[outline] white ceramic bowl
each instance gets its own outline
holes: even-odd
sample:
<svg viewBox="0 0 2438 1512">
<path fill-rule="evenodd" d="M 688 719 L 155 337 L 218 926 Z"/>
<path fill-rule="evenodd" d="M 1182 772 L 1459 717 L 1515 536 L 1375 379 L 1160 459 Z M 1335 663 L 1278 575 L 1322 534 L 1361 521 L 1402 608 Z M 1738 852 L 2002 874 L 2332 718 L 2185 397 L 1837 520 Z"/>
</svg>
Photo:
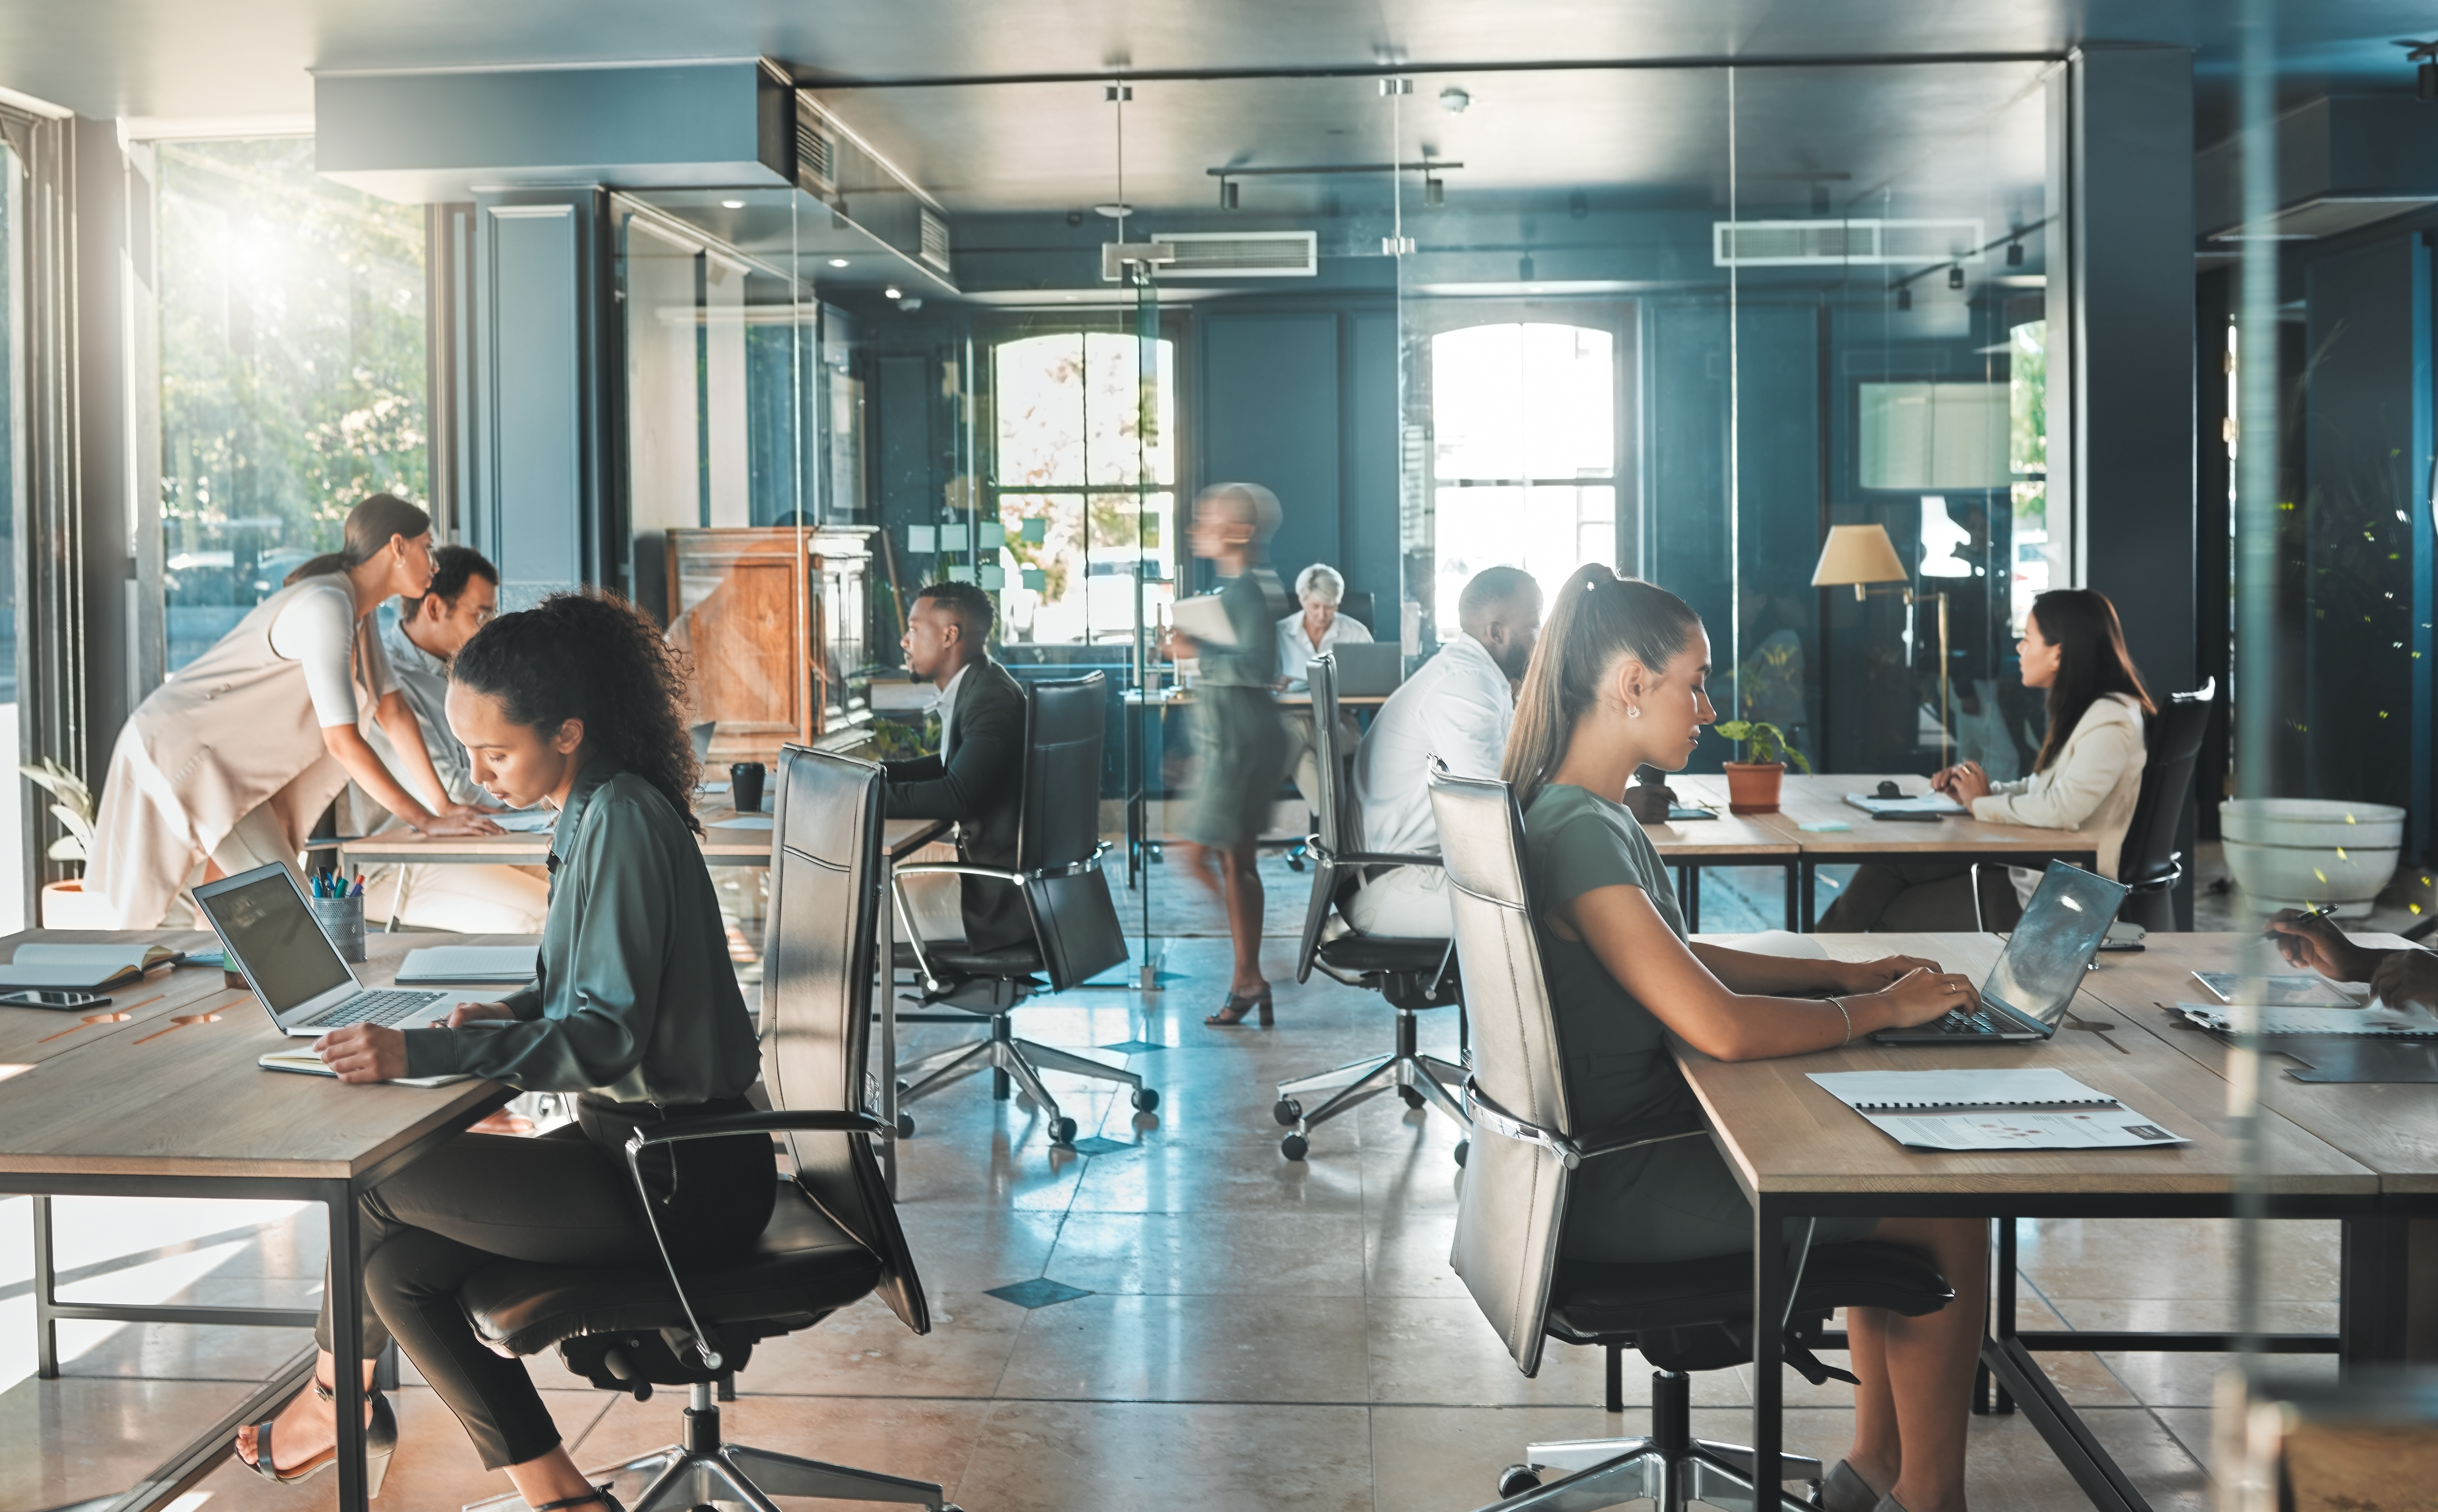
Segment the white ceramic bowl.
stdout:
<svg viewBox="0 0 2438 1512">
<path fill-rule="evenodd" d="M 2220 805 L 2220 829 L 2225 839 L 2258 846 L 2375 851 L 2401 847 L 2407 810 L 2393 805 L 2298 799 L 2228 800 Z"/>
<path fill-rule="evenodd" d="M 2375 899 L 2392 877 L 2399 859 L 2400 848 L 2273 846 L 2250 844 L 2230 835 L 2222 841 L 2228 866 L 2249 901 L 2264 906 L 2366 904 Z"/>
</svg>

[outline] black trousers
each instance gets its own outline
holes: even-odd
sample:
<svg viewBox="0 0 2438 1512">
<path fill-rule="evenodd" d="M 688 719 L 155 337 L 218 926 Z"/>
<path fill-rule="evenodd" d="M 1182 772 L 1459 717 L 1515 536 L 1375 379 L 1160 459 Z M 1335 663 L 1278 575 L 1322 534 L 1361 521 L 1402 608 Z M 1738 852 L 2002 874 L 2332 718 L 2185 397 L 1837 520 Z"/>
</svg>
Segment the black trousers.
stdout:
<svg viewBox="0 0 2438 1512">
<path fill-rule="evenodd" d="M 538 1138 L 460 1134 L 361 1200 L 359 1261 L 370 1310 L 363 1329 L 365 1359 L 376 1358 L 393 1336 L 467 1430 L 486 1469 L 525 1463 L 556 1448 L 560 1438 L 522 1361 L 495 1353 L 476 1334 L 455 1293 L 468 1275 L 501 1259 L 579 1266 L 662 1266 L 636 1187 L 611 1137 L 624 1129 L 592 1117 L 593 1138 L 573 1124 Z M 680 1149 L 674 1182 L 665 1163 L 645 1168 L 660 1227 L 681 1269 L 740 1253 L 766 1227 L 774 1204 L 776 1175 L 768 1139 L 758 1134 L 685 1143 Z M 331 1335 L 327 1289 L 315 1342 L 327 1351 Z"/>
<path fill-rule="evenodd" d="M 1867 863 L 1859 867 L 1847 887 L 1817 922 L 1818 932 L 1970 932 L 1976 928 L 1970 863 L 1934 860 L 1916 863 Z M 2020 919 L 2021 905 L 2005 866 L 1985 863 L 1980 881 L 1982 917 L 1990 931 L 2011 930 Z"/>
</svg>

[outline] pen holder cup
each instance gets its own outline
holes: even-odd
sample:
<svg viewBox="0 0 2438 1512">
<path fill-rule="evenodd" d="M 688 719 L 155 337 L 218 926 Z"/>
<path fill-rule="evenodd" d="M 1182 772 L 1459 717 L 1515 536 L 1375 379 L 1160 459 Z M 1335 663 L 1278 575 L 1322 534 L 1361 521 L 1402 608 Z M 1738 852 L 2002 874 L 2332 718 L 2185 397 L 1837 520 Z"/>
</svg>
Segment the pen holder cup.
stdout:
<svg viewBox="0 0 2438 1512">
<path fill-rule="evenodd" d="M 316 921 L 344 959 L 351 963 L 363 963 L 366 959 L 366 935 L 364 899 L 361 896 L 341 898 L 309 898 L 309 905 Z"/>
</svg>

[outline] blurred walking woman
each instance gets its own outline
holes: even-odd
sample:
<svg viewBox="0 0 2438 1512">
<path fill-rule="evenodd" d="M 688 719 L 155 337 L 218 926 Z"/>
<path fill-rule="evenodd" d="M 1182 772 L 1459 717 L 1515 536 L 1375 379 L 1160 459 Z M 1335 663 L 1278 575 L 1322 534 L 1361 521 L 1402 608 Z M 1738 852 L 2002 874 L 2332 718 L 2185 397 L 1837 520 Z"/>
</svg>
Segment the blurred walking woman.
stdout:
<svg viewBox="0 0 2438 1512">
<path fill-rule="evenodd" d="M 455 657 L 446 710 L 480 786 L 512 807 L 553 804 L 552 886 L 536 981 L 498 1003 L 456 1009 L 448 1028 L 406 1029 L 352 1025 L 316 1042 L 324 1063 L 349 1084 L 453 1072 L 494 1078 L 522 1089 L 577 1094 L 578 1122 L 538 1139 L 462 1133 L 363 1198 L 361 1259 L 368 1302 L 363 1371 L 392 1335 L 468 1431 L 486 1468 L 504 1468 L 532 1508 L 617 1507 L 578 1473 L 522 1361 L 494 1354 L 475 1333 L 456 1292 L 469 1275 L 502 1258 L 567 1266 L 657 1264 L 652 1230 L 621 1150 L 636 1125 L 742 1112 L 759 1062 L 689 804 L 698 771 L 686 730 L 686 683 L 679 656 L 646 619 L 621 603 L 571 592 L 493 621 Z M 775 1173 L 768 1136 L 751 1134 L 667 1146 L 680 1157 L 642 1168 L 659 1228 L 679 1266 L 712 1265 L 746 1250 L 773 1211 Z M 273 1479 L 297 1480 L 328 1461 L 336 1429 L 326 1393 L 336 1382 L 326 1310 L 313 1394 L 238 1435 L 239 1457 Z M 371 1451 L 380 1474 L 396 1441 L 395 1418 L 378 1397 L 371 1405 Z"/>
<path fill-rule="evenodd" d="M 350 780 L 414 829 L 430 834 L 490 833 L 497 828 L 469 807 L 450 802 L 377 635 L 362 633 L 365 621 L 390 597 L 424 594 L 433 576 L 431 520 L 423 510 L 385 493 L 358 502 L 346 519 L 343 550 L 309 560 L 223 638 L 145 698 L 119 732 L 97 818 L 97 844 L 85 888 L 107 898 L 119 928 L 150 928 L 166 923 L 177 895 L 193 885 L 275 862 L 294 870 L 310 828 Z M 427 802 L 392 774 L 359 729 L 360 711 L 368 704 Z"/>
<path fill-rule="evenodd" d="M 1681 770 L 1715 713 L 1706 692 L 1711 648 L 1701 620 L 1675 595 L 1595 564 L 1578 568 L 1556 597 L 1527 670 L 1501 773 L 1524 811 L 1527 883 L 1572 1107 L 1585 1111 L 1576 1137 L 1594 1145 L 1640 1121 L 1694 1112 L 1697 1105 L 1668 1043 L 1671 1032 L 1703 1053 L 1726 1062 L 1795 1055 L 1840 1046 L 1883 1027 L 1918 1024 L 1978 1001 L 1970 980 L 1903 956 L 1866 962 L 1785 958 L 1689 942 L 1667 867 L 1621 800 L 1638 766 Z M 1929 1253 L 1957 1293 L 1941 1311 L 1913 1318 L 1868 1307 L 1849 1310 L 1856 1409 L 1854 1445 L 1823 1487 L 1827 1512 L 1962 1512 L 1966 1413 L 1984 1318 L 1985 1224 L 1980 1219 L 1820 1219 L 1816 1242 L 1879 1239 Z M 1659 1263 L 1750 1254 L 1754 1234 L 1749 1203 L 1712 1142 L 1698 1134 L 1625 1149 L 1584 1164 L 1567 1202 L 1561 1249 L 1567 1258 L 1591 1263 Z"/>
<path fill-rule="evenodd" d="M 1271 992 L 1259 961 L 1265 897 L 1256 866 L 1257 845 L 1289 759 L 1286 731 L 1270 690 L 1280 671 L 1277 623 L 1286 608 L 1286 594 L 1265 564 L 1267 540 L 1281 520 L 1277 497 L 1257 483 L 1223 483 L 1205 490 L 1195 502 L 1190 545 L 1194 555 L 1214 562 L 1224 582 L 1217 596 L 1228 616 L 1234 645 L 1185 643 L 1198 659 L 1193 730 L 1199 763 L 1198 783 L 1180 829 L 1188 842 L 1186 864 L 1225 902 L 1234 951 L 1233 976 L 1227 999 L 1209 1024 L 1236 1025 L 1258 1009 L 1261 1024 L 1273 1022 Z"/>
</svg>

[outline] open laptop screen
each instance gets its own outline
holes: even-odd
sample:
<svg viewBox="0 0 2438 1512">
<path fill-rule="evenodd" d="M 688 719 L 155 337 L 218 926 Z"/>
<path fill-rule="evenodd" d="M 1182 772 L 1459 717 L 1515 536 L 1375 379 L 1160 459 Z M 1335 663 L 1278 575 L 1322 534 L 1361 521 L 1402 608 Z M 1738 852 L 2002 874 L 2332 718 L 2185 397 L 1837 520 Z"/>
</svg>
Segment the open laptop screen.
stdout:
<svg viewBox="0 0 2438 1512">
<path fill-rule="evenodd" d="M 240 967 L 274 1012 L 282 1014 L 353 980 L 342 958 L 319 926 L 285 869 L 272 868 L 263 879 L 217 891 L 202 900 Z"/>
<path fill-rule="evenodd" d="M 2081 985 L 2085 970 L 2128 890 L 2123 885 L 2061 862 L 2052 862 L 1983 988 L 1983 996 L 2045 1027 L 2055 1029 Z"/>
</svg>

